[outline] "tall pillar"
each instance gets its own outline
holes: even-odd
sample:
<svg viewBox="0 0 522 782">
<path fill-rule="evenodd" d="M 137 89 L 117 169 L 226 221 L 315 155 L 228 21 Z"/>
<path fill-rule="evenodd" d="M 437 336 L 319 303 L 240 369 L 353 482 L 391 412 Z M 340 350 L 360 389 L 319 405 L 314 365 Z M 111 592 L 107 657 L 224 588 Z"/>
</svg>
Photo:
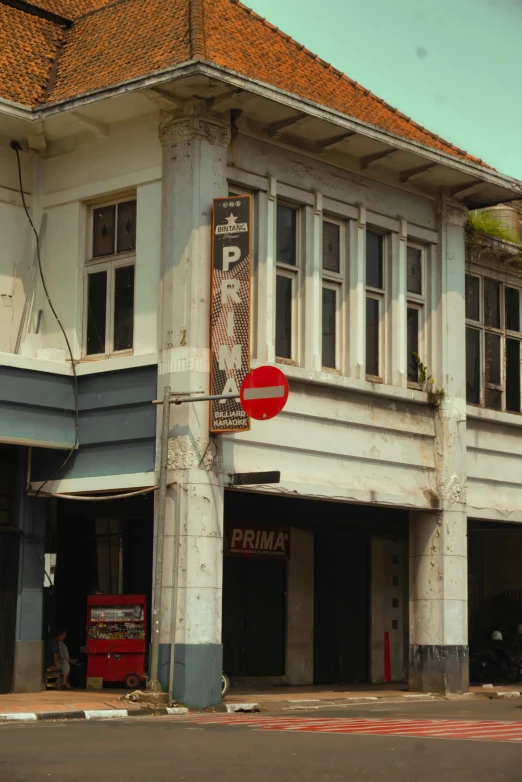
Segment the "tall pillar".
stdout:
<svg viewBox="0 0 522 782">
<path fill-rule="evenodd" d="M 432 276 L 437 304 L 436 327 L 433 332 L 432 356 L 437 358 L 432 373 L 435 378 L 434 386 L 443 389 L 435 409 L 436 496 L 433 500 L 434 512 L 411 512 L 410 517 L 410 637 L 409 682 L 410 689 L 446 693 L 467 692 L 469 681 L 467 614 L 466 417 L 465 384 L 465 265 L 464 228 L 467 214 L 460 205 L 443 202 L 440 209 L 440 242 L 436 273 Z"/>
<path fill-rule="evenodd" d="M 291 553 L 287 568 L 287 624 L 286 673 L 287 683 L 291 685 L 306 685 L 313 684 L 314 610 L 314 534 L 297 528 L 291 528 L 290 551 Z"/>
<path fill-rule="evenodd" d="M 39 692 L 42 688 L 43 658 L 43 602 L 46 500 L 28 496 L 26 492 L 27 460 L 27 448 L 18 448 L 17 509 L 18 526 L 21 532 L 19 554 L 18 584 L 13 685 L 13 692 Z"/>
<path fill-rule="evenodd" d="M 176 637 L 174 695 L 178 701 L 194 706 L 205 707 L 221 701 L 222 647 L 221 642 L 222 545 L 223 535 L 223 486 L 216 467 L 220 457 L 220 440 L 209 436 L 209 405 L 202 402 L 172 406 L 169 435 L 169 488 L 166 509 L 160 643 L 160 679 L 165 688 L 168 684 L 174 584 L 173 547 L 175 529 L 179 529 L 177 578 Z M 212 199 L 227 195 L 226 163 L 230 132 L 229 125 L 216 118 L 201 115 L 204 101 L 189 101 L 182 113 L 164 116 L 159 130 L 163 151 L 162 284 L 162 319 L 158 384 L 158 398 L 162 397 L 164 386 L 169 385 L 174 393 L 209 392 L 209 357 Z"/>
</svg>

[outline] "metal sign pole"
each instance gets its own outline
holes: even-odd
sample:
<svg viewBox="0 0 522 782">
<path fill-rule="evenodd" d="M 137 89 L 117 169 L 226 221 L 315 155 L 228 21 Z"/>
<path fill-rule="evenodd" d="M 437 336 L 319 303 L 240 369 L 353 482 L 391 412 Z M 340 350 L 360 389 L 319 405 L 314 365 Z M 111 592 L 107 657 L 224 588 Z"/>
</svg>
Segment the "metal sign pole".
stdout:
<svg viewBox="0 0 522 782">
<path fill-rule="evenodd" d="M 151 675 L 148 689 L 162 691 L 158 678 L 159 662 L 159 645 L 161 621 L 161 591 L 163 571 L 163 555 L 164 545 L 163 540 L 165 521 L 166 499 L 168 475 L 168 445 L 170 404 L 179 405 L 185 403 L 216 401 L 241 398 L 239 394 L 201 395 L 194 396 L 189 394 L 171 395 L 171 387 L 165 387 L 163 400 L 153 400 L 152 404 L 158 405 L 163 404 L 163 417 L 161 443 L 158 513 L 156 552 L 155 589 L 154 594 Z M 175 647 L 176 643 L 179 543 L 180 527 L 179 512 L 176 511 L 173 547 L 173 594 L 172 598 L 168 698 L 168 705 L 172 706 L 175 675 Z M 253 473 L 240 476 L 229 476 L 231 481 L 230 486 L 260 483 L 279 483 L 281 473 Z"/>
<path fill-rule="evenodd" d="M 156 532 L 156 551 L 154 592 L 152 619 L 151 660 L 151 678 L 149 682 L 149 689 L 153 691 L 162 691 L 158 676 L 159 670 L 159 654 L 161 619 L 161 595 L 163 575 L 164 534 L 168 468 L 168 452 L 169 418 L 170 409 L 169 402 L 171 391 L 170 386 L 166 386 L 164 390 L 162 424 L 160 450 L 160 465 L 157 527 Z"/>
</svg>

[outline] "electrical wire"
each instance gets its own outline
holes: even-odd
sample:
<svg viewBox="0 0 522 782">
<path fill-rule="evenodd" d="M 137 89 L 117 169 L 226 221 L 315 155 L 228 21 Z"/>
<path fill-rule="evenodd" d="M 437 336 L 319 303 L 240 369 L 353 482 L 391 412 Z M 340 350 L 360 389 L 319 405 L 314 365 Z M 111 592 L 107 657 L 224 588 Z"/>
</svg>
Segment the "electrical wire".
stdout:
<svg viewBox="0 0 522 782">
<path fill-rule="evenodd" d="M 74 442 L 65 459 L 51 475 L 50 477 L 44 480 L 34 496 L 36 499 L 46 485 L 51 482 L 56 475 L 64 468 L 71 458 L 78 445 L 79 423 L 79 403 L 78 380 L 76 370 L 76 366 L 68 336 L 52 302 L 48 289 L 43 271 L 41 259 L 40 241 L 38 233 L 28 209 L 24 194 L 22 173 L 20 156 L 21 146 L 18 141 L 14 140 L 11 143 L 11 148 L 15 151 L 17 159 L 19 186 L 23 207 L 27 218 L 35 237 L 36 243 L 36 254 L 40 277 L 47 301 L 54 317 L 63 335 L 68 351 L 71 363 L 73 378 L 73 384 L 75 408 L 75 435 Z"/>
<path fill-rule="evenodd" d="M 61 498 L 69 500 L 97 501 L 107 501 L 117 499 L 122 499 L 140 495 L 144 495 L 158 490 L 159 486 L 155 486 L 124 493 L 118 494 L 88 495 L 60 493 L 56 493 L 51 495 L 53 497 Z M 171 487 L 174 484 L 170 484 Z"/>
<path fill-rule="evenodd" d="M 42 267 L 39 235 L 27 206 L 24 193 L 20 154 L 22 147 L 18 141 L 12 140 L 10 146 L 16 152 L 20 194 L 25 214 L 35 237 L 36 243 L 36 254 L 40 277 L 47 301 L 53 315 L 56 320 L 65 340 L 71 362 L 73 377 L 73 384 L 75 415 L 75 435 L 74 442 L 65 459 L 49 477 L 41 483 L 34 496 L 32 512 L 32 525 L 34 534 L 37 500 L 44 487 L 53 480 L 56 475 L 67 465 L 78 445 L 79 423 L 79 400 L 78 381 L 75 363 L 70 343 L 64 327 L 57 313 L 50 297 Z M 33 536 L 32 538 L 38 559 L 50 586 L 52 581 L 41 559 L 39 551 Z"/>
</svg>

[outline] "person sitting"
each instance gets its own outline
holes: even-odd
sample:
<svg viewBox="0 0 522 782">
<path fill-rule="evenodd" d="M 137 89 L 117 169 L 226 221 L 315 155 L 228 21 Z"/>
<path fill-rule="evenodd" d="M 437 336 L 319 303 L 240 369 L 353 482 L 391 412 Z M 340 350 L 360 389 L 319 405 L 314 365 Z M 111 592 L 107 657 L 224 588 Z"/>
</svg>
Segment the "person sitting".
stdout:
<svg viewBox="0 0 522 782">
<path fill-rule="evenodd" d="M 69 657 L 69 652 L 65 642 L 67 631 L 63 629 L 59 629 L 51 640 L 47 662 L 46 662 L 46 670 L 60 670 L 61 676 L 60 686 L 68 689 L 72 689 L 69 681 L 70 665 L 76 663 L 75 659 Z M 47 665 L 51 661 L 51 666 Z"/>
</svg>

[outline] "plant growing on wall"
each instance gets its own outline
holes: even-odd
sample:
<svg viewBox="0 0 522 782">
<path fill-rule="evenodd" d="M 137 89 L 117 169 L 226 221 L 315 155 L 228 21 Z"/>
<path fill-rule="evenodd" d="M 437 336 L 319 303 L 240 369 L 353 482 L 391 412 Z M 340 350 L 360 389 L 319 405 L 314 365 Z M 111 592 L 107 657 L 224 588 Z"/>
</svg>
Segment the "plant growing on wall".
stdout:
<svg viewBox="0 0 522 782">
<path fill-rule="evenodd" d="M 422 361 L 419 355 L 415 351 L 412 354 L 418 368 L 418 381 L 423 387 L 428 394 L 428 399 L 431 404 L 438 405 L 445 394 L 444 389 L 435 387 L 435 380 L 429 371 L 427 366 Z"/>
<path fill-rule="evenodd" d="M 504 227 L 498 217 L 485 210 L 483 211 L 471 211 L 468 215 L 468 220 L 466 228 L 466 245 L 467 257 L 469 261 L 477 260 L 480 255 L 488 246 L 486 242 L 487 238 L 491 238 L 515 244 L 518 248 L 518 263 L 522 262 L 522 244 L 517 237 L 512 234 L 508 229 Z"/>
</svg>

